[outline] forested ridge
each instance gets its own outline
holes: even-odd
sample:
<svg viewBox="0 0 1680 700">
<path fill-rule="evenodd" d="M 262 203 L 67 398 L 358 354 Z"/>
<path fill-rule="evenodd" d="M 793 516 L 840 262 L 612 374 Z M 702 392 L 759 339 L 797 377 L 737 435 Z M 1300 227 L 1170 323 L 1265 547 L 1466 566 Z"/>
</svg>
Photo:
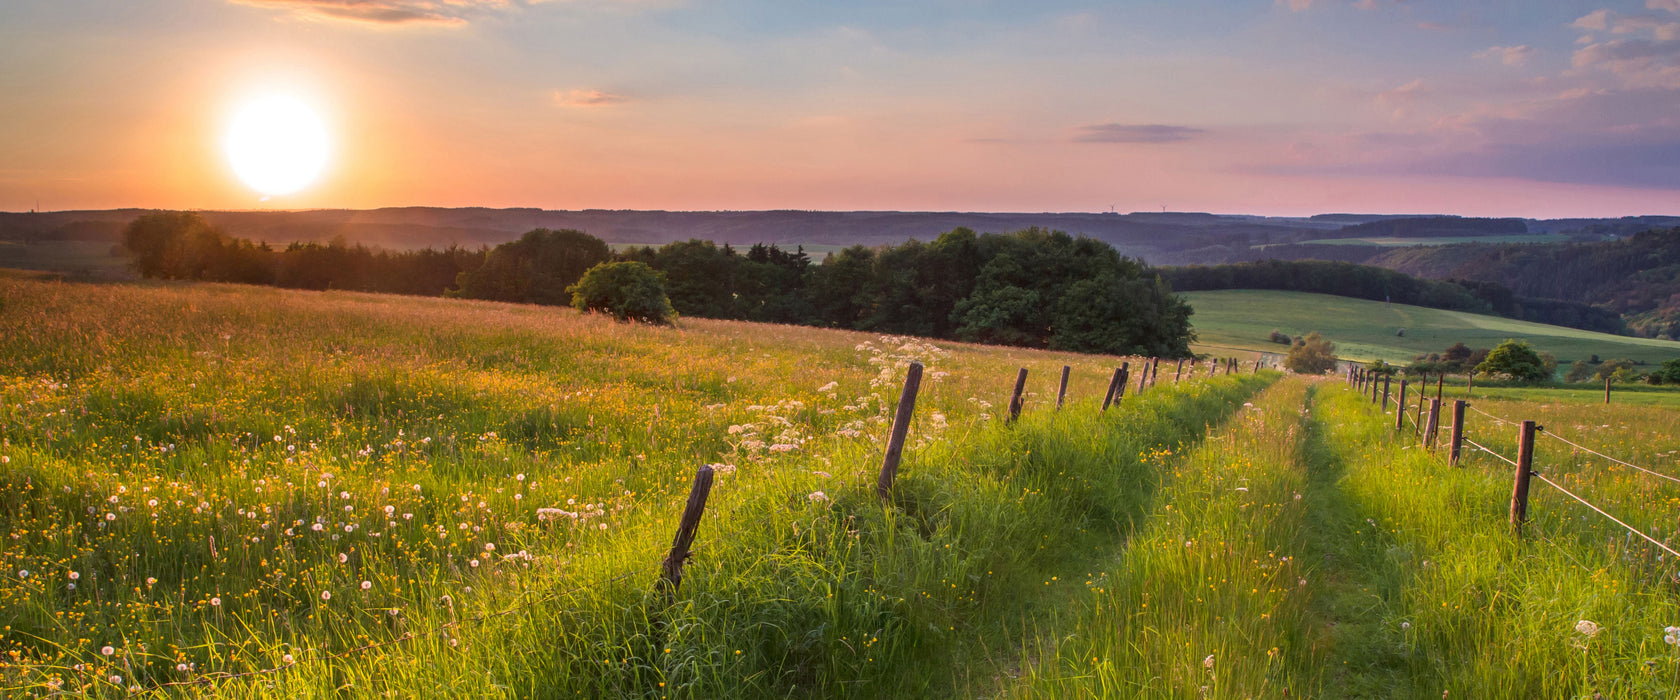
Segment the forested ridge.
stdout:
<svg viewBox="0 0 1680 700">
<path fill-rule="evenodd" d="M 1465 244 L 1426 248 L 1391 249 L 1372 262 L 1408 274 L 1437 278 L 1453 278 L 1501 285 L 1520 297 L 1565 300 L 1589 304 L 1623 316 L 1636 333 L 1649 337 L 1680 338 L 1680 227 L 1648 231 L 1613 240 L 1587 243 L 1541 244 Z"/>
<path fill-rule="evenodd" d="M 831 327 L 1071 351 L 1178 357 L 1189 355 L 1191 309 L 1153 269 L 1096 239 L 1037 228 L 996 235 L 958 227 L 929 242 L 846 248 L 818 265 L 802 250 L 759 244 L 742 251 L 698 239 L 613 253 L 604 241 L 580 231 L 538 229 L 494 248 L 390 252 L 341 242 L 296 244 L 280 249 L 225 235 L 194 213 L 160 212 L 139 217 L 125 229 L 124 242 L 137 272 L 146 277 L 248 283 L 300 288 L 392 292 L 554 305 L 568 304 L 571 286 L 592 266 L 609 261 L 642 261 L 662 274 L 671 304 L 680 315 Z"/>
</svg>

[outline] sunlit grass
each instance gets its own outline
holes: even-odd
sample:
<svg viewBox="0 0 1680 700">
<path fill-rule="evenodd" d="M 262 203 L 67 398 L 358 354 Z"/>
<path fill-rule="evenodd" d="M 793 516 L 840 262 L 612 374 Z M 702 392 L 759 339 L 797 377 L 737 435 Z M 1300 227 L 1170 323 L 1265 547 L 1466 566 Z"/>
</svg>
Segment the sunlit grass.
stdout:
<svg viewBox="0 0 1680 700">
<path fill-rule="evenodd" d="M 0 610 L 6 694 L 151 692 L 242 697 L 357 696 L 688 696 L 966 694 L 994 686 L 1024 617 L 1039 614 L 1041 578 L 1105 552 L 1147 501 L 1156 464 L 1148 455 L 1193 441 L 1268 379 L 1244 375 L 1155 387 L 1102 414 L 1096 408 L 1116 359 L 948 344 L 767 325 L 687 320 L 677 330 L 624 325 L 562 309 L 211 285 L 67 285 L 0 279 L 0 538 Z M 695 467 L 722 465 L 682 590 L 669 608 L 652 586 Z M 874 496 L 874 473 L 904 365 L 916 359 L 929 367 L 901 480 L 889 509 Z M 1016 367 L 1030 368 L 1028 412 L 1012 427 L 1001 420 Z M 1074 366 L 1068 408 L 1051 411 L 1061 364 Z"/>
</svg>

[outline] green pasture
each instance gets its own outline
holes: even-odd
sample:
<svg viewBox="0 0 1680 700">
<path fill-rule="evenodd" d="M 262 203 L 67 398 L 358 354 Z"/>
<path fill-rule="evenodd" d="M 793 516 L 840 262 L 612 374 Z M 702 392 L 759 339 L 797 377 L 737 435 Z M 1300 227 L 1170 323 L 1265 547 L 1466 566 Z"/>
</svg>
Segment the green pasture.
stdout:
<svg viewBox="0 0 1680 700">
<path fill-rule="evenodd" d="M 1267 340 L 1272 329 L 1294 336 L 1317 331 L 1335 343 L 1340 357 L 1361 360 L 1380 359 L 1401 365 L 1424 353 L 1441 351 L 1459 341 L 1474 348 L 1492 348 L 1507 338 L 1526 339 L 1536 350 L 1554 353 L 1562 367 L 1595 354 L 1602 359 L 1625 358 L 1654 365 L 1680 356 L 1680 342 L 1612 335 L 1484 315 L 1297 292 L 1258 290 L 1222 290 L 1184 293 L 1195 312 L 1191 319 L 1200 344 L 1262 352 L 1285 353 L 1288 347 Z"/>
</svg>

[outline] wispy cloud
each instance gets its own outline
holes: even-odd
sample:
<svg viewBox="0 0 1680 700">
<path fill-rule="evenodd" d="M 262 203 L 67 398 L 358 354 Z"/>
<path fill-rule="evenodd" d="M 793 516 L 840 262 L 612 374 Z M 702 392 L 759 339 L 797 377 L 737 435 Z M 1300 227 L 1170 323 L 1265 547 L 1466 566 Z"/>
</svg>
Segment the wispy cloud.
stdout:
<svg viewBox="0 0 1680 700">
<path fill-rule="evenodd" d="M 588 107 L 609 105 L 627 102 L 629 98 L 623 95 L 592 89 L 576 89 L 567 91 L 556 91 L 553 96 L 554 101 L 557 105 L 571 107 Z"/>
<path fill-rule="evenodd" d="M 1110 123 L 1084 126 L 1079 128 L 1079 133 L 1072 139 L 1076 142 L 1097 143 L 1166 143 L 1186 141 L 1207 132 L 1202 129 L 1184 126 L 1155 124 L 1133 125 Z"/>
<path fill-rule="evenodd" d="M 1472 57 L 1482 60 L 1497 60 L 1505 66 L 1519 67 L 1525 65 L 1528 61 L 1536 53 L 1535 49 L 1527 45 L 1518 45 L 1516 46 L 1496 46 L 1474 53 Z"/>
<path fill-rule="evenodd" d="M 509 6 L 509 0 L 229 0 L 231 3 L 279 11 L 292 18 L 313 21 L 335 21 L 384 26 L 459 26 L 486 10 L 501 9 Z"/>
</svg>

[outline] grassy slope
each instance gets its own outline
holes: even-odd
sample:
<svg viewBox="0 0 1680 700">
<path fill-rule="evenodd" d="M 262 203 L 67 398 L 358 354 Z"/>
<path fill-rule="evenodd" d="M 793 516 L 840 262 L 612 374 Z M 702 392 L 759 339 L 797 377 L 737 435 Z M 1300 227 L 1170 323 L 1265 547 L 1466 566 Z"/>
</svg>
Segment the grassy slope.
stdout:
<svg viewBox="0 0 1680 700">
<path fill-rule="evenodd" d="M 1460 341 L 1472 347 L 1491 347 L 1508 338 L 1527 339 L 1535 349 L 1554 353 L 1562 365 L 1597 354 L 1603 359 L 1624 358 L 1657 363 L 1680 356 L 1680 342 L 1624 337 L 1482 315 L 1306 293 L 1259 290 L 1223 290 L 1185 293 L 1195 312 L 1191 320 L 1202 344 L 1268 352 L 1284 351 L 1284 346 L 1268 342 L 1268 334 L 1274 329 L 1296 336 L 1317 330 L 1334 342 L 1341 357 L 1405 363 L 1421 353 L 1436 352 Z M 1408 329 L 1405 338 L 1396 335 L 1399 328 Z"/>
<path fill-rule="evenodd" d="M 1114 359 L 891 339 L 862 334 L 693 319 L 677 330 L 628 326 L 556 309 L 448 300 L 210 285 L 82 285 L 0 280 L 0 539 L 0 626 L 0 649 L 46 672 L 0 667 L 0 696 L 51 680 L 112 694 L 111 675 L 142 686 L 297 663 L 283 672 L 221 683 L 222 697 L 607 696 L 971 695 L 995 687 L 1028 627 L 1054 634 L 1055 585 L 1121 539 L 1152 502 L 1155 456 L 1194 441 L 1269 379 L 1244 375 L 1156 388 L 1101 414 L 1095 407 Z M 697 463 L 725 463 L 676 606 L 667 609 L 648 591 Z M 904 362 L 916 357 L 929 367 L 894 507 L 883 509 L 873 493 L 874 467 Z M 1014 427 L 998 420 L 1015 367 L 1031 368 L 1028 411 Z M 1074 367 L 1067 409 L 1047 411 L 1061 364 Z M 536 519 L 539 506 L 578 512 L 555 525 Z M 325 655 L 391 639 L 404 640 L 337 659 Z"/>
</svg>

